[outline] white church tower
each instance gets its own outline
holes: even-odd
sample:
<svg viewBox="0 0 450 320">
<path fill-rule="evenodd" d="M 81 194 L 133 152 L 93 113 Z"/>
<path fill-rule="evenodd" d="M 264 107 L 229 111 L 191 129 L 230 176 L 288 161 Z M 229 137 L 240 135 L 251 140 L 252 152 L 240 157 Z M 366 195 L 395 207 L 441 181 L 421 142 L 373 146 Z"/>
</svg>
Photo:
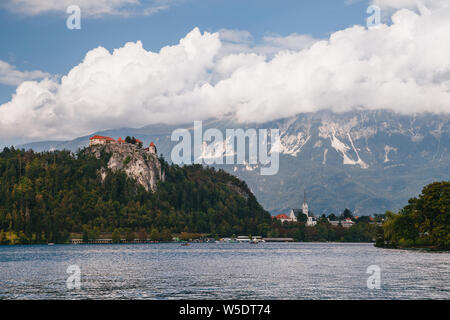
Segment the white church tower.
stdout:
<svg viewBox="0 0 450 320">
<path fill-rule="evenodd" d="M 317 222 L 314 220 L 312 216 L 309 216 L 309 210 L 308 205 L 306 199 L 306 191 L 304 191 L 304 199 L 302 207 L 302 213 L 306 215 L 307 217 L 306 226 L 315 226 Z"/>
<path fill-rule="evenodd" d="M 302 213 L 306 215 L 308 218 L 308 205 L 306 201 L 306 191 L 304 191 L 304 198 L 302 208 Z"/>
</svg>

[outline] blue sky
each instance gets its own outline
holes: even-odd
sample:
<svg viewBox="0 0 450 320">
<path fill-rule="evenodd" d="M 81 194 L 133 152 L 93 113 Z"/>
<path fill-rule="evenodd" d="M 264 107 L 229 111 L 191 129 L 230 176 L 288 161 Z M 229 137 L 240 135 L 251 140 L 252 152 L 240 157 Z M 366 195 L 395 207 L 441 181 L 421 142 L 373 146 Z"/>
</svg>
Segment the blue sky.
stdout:
<svg viewBox="0 0 450 320">
<path fill-rule="evenodd" d="M 330 33 L 357 24 L 363 25 L 367 17 L 366 9 L 368 4 L 365 0 L 349 5 L 343 0 L 319 0 L 309 1 L 287 0 L 183 0 L 167 9 L 148 16 L 133 15 L 128 17 L 117 16 L 83 17 L 82 11 L 82 30 L 68 30 L 65 23 L 68 15 L 63 12 L 44 13 L 37 15 L 27 15 L 0 9 L 0 37 L 2 41 L 0 48 L 0 59 L 22 71 L 40 70 L 55 75 L 64 75 L 74 66 L 80 63 L 88 51 L 101 45 L 109 50 L 121 47 L 127 42 L 141 40 L 146 50 L 157 51 L 163 46 L 175 44 L 196 26 L 202 31 L 214 32 L 223 29 L 235 29 L 249 31 L 257 42 L 267 35 L 287 36 L 292 33 L 308 34 L 316 38 L 327 38 Z M 16 87 L 12 85 L 0 84 L 0 104 L 9 101 Z"/>
<path fill-rule="evenodd" d="M 66 140 L 103 130 L 127 127 L 140 127 L 156 123 L 177 124 L 232 115 L 236 121 L 265 122 L 321 110 L 344 112 L 355 109 L 388 110 L 404 114 L 423 112 L 449 113 L 450 95 L 450 2 L 446 0 L 382 0 L 147 0 L 1 0 L 0 6 L 0 142 L 5 144 L 53 139 Z M 66 27 L 67 9 L 72 3 L 81 6 L 81 30 L 70 30 Z M 372 24 L 367 23 L 369 5 L 377 9 Z"/>
</svg>

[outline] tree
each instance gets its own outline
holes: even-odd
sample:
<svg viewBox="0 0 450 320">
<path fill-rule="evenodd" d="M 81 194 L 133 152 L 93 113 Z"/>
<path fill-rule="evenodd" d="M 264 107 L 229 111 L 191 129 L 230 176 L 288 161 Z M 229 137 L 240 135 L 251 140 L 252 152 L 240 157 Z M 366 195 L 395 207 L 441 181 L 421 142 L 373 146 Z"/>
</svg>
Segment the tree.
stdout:
<svg viewBox="0 0 450 320">
<path fill-rule="evenodd" d="M 317 232 L 317 240 L 320 241 L 328 241 L 328 229 L 326 224 L 324 223 L 318 223 L 315 228 Z"/>
<path fill-rule="evenodd" d="M 145 229 L 140 229 L 138 233 L 138 239 L 142 241 L 148 240 L 147 239 L 148 236 L 146 231 L 145 230 Z"/>
<path fill-rule="evenodd" d="M 112 242 L 115 243 L 120 243 L 121 239 L 121 236 L 119 231 L 116 227 L 116 230 L 115 228 L 112 234 Z"/>
<path fill-rule="evenodd" d="M 390 212 L 386 212 L 386 220 L 383 224 L 383 230 L 384 242 L 389 246 L 395 247 L 400 246 L 413 246 L 418 243 L 425 244 L 429 244 L 444 249 L 450 248 L 450 182 L 435 182 L 423 188 L 422 193 L 419 197 L 410 199 L 408 204 L 397 214 Z"/>
<path fill-rule="evenodd" d="M 361 222 L 369 223 L 370 221 L 370 216 L 361 216 L 357 219 L 358 223 Z"/>
<path fill-rule="evenodd" d="M 100 238 L 100 229 L 97 227 L 92 228 L 90 231 L 89 230 L 88 236 L 90 240 L 96 240 Z"/>
<path fill-rule="evenodd" d="M 152 228 L 151 234 L 150 235 L 150 239 L 153 241 L 159 241 L 160 239 L 160 235 L 159 231 L 155 228 Z"/>
<path fill-rule="evenodd" d="M 328 217 L 329 220 L 332 221 L 336 221 L 337 219 L 336 215 L 333 213 L 331 213 Z"/>
<path fill-rule="evenodd" d="M 342 220 L 349 218 L 353 220 L 354 218 L 352 212 L 352 211 L 347 208 L 342 212 L 341 216 Z"/>
<path fill-rule="evenodd" d="M 297 216 L 297 221 L 299 222 L 303 222 L 303 223 L 307 221 L 307 217 L 306 214 L 302 213 L 299 213 Z"/>
<path fill-rule="evenodd" d="M 131 242 L 135 240 L 135 235 L 133 231 L 129 229 L 128 229 L 126 234 L 126 238 L 125 236 L 127 242 Z"/>
<path fill-rule="evenodd" d="M 384 232 L 382 227 L 378 226 L 377 225 L 376 234 L 376 239 L 375 246 L 378 247 L 383 247 L 385 246 L 384 237 Z"/>
<path fill-rule="evenodd" d="M 300 223 L 297 229 L 294 234 L 294 238 L 295 240 L 300 242 L 305 240 L 305 225 L 302 223 L 301 225 Z"/>
<path fill-rule="evenodd" d="M 165 228 L 161 231 L 160 236 L 160 237 L 162 241 L 166 241 L 167 242 L 172 240 L 172 235 L 169 229 Z"/>
<path fill-rule="evenodd" d="M 84 243 L 88 243 L 89 241 L 89 237 L 88 230 L 86 229 L 84 230 L 83 231 L 82 240 Z"/>
<path fill-rule="evenodd" d="M 305 241 L 318 241 L 318 233 L 316 228 L 314 227 L 305 227 Z"/>
<path fill-rule="evenodd" d="M 6 232 L 0 231 L 0 244 L 3 245 L 9 244 L 9 241 L 6 236 Z"/>
</svg>

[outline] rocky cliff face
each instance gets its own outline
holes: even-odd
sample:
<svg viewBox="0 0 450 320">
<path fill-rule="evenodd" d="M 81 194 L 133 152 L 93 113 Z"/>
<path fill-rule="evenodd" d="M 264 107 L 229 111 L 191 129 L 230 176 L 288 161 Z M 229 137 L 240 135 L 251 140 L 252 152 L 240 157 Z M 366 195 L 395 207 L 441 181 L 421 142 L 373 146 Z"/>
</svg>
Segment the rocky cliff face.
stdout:
<svg viewBox="0 0 450 320">
<path fill-rule="evenodd" d="M 122 170 L 126 173 L 128 177 L 135 179 L 137 183 L 141 185 L 148 191 L 156 192 L 157 182 L 164 179 L 164 175 L 161 171 L 161 164 L 156 154 L 146 149 L 138 148 L 136 145 L 125 143 L 123 144 L 117 144 L 95 145 L 89 147 L 90 152 L 96 157 L 99 158 L 103 152 L 111 154 L 108 164 L 108 168 L 114 172 Z M 107 172 L 106 168 L 101 170 L 102 180 L 106 177 Z"/>
</svg>

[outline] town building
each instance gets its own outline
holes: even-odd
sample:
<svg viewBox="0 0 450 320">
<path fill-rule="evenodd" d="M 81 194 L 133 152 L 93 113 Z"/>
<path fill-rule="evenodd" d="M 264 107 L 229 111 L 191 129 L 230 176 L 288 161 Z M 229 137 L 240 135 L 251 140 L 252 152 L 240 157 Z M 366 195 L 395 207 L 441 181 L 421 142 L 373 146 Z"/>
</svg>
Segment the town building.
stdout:
<svg viewBox="0 0 450 320">
<path fill-rule="evenodd" d="M 90 146 L 95 145 L 100 145 L 104 144 L 117 143 L 117 141 L 111 137 L 103 136 L 96 135 L 90 138 Z"/>
<path fill-rule="evenodd" d="M 304 194 L 304 198 L 301 211 L 300 209 L 291 209 L 288 215 L 286 214 L 280 214 L 274 217 L 273 218 L 278 220 L 282 222 L 298 222 L 297 216 L 302 213 L 306 215 L 307 219 L 306 224 L 308 226 L 315 226 L 317 223 L 316 218 L 309 214 L 309 209 L 308 204 L 306 200 L 306 191 Z"/>
<path fill-rule="evenodd" d="M 341 223 L 344 228 L 349 228 L 351 227 L 356 223 L 354 222 L 349 218 L 344 219 L 346 220 L 341 221 Z"/>
<path fill-rule="evenodd" d="M 288 215 L 284 214 L 278 214 L 277 216 L 273 217 L 275 219 L 281 221 L 281 223 L 288 222 L 292 222 L 292 220 Z"/>
<path fill-rule="evenodd" d="M 342 220 L 336 221 L 328 221 L 334 226 L 338 226 L 340 225 L 345 228 L 349 228 L 353 226 L 356 223 L 349 218 L 345 218 L 347 219 L 340 221 Z"/>
</svg>

